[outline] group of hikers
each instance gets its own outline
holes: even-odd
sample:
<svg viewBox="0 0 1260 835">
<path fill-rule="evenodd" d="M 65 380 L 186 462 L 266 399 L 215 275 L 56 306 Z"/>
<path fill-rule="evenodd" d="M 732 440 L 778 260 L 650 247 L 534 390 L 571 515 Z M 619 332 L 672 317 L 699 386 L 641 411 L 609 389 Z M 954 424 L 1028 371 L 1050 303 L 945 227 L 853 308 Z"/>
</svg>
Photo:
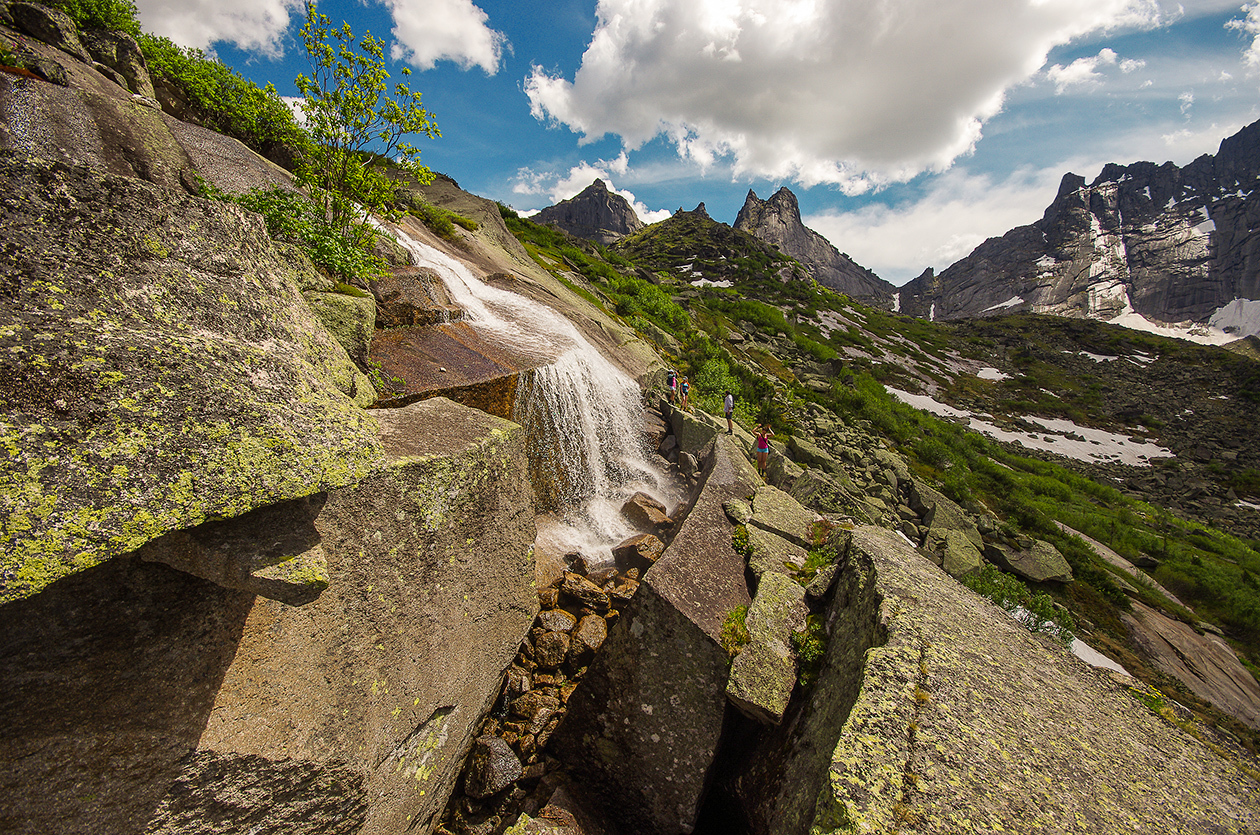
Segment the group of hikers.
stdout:
<svg viewBox="0 0 1260 835">
<path fill-rule="evenodd" d="M 774 435 L 768 423 L 758 425 L 754 431 L 754 451 L 757 464 L 758 474 L 764 477 L 768 466 L 768 459 L 770 448 L 769 439 Z M 676 404 L 685 411 L 690 411 L 690 383 L 688 377 L 683 376 L 680 381 L 676 372 L 670 369 L 667 376 L 667 386 L 669 390 L 669 400 L 671 404 Z M 723 409 L 727 425 L 727 435 L 733 435 L 734 395 L 729 389 L 724 392 Z"/>
</svg>

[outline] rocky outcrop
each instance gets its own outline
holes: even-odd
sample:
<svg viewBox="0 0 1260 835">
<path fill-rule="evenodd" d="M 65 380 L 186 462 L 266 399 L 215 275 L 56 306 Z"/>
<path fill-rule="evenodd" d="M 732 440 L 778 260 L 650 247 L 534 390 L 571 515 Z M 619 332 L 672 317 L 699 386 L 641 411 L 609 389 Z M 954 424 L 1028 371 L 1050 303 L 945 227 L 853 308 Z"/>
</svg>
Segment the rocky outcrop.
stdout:
<svg viewBox="0 0 1260 835">
<path fill-rule="evenodd" d="M 1250 831 L 1260 825 L 1260 786 L 1240 767 L 1149 710 L 1121 681 L 1092 670 L 1053 641 L 1032 635 L 995 607 L 958 584 L 889 530 L 864 526 L 854 531 L 827 615 L 827 657 L 813 691 L 774 729 L 736 731 L 724 758 L 738 764 L 723 774 L 705 809 L 724 830 L 761 833 L 914 831 L 924 833 L 1045 829 L 1086 833 L 1126 833 L 1143 828 L 1165 832 Z M 1084 812 L 1077 798 L 1091 798 Z"/>
<path fill-rule="evenodd" d="M 745 231 L 774 246 L 806 267 L 819 284 L 846 294 L 866 304 L 890 310 L 895 288 L 842 253 L 823 236 L 803 224 L 796 196 L 787 187 L 782 187 L 767 200 L 761 200 L 751 189 L 734 223 L 734 229 Z"/>
<path fill-rule="evenodd" d="M 726 687 L 729 658 L 720 641 L 724 622 L 734 609 L 751 603 L 744 579 L 744 560 L 732 547 L 733 526 L 723 508 L 724 501 L 749 497 L 758 478 L 733 440 L 714 431 L 686 451 L 714 450 L 707 456 L 699 494 L 663 555 L 646 574 L 568 705 L 569 715 L 553 737 L 552 747 L 563 761 L 580 765 L 583 785 L 622 832 L 674 834 L 694 826 L 723 731 L 727 707 Z"/>
<path fill-rule="evenodd" d="M 327 557 L 327 588 L 314 600 L 296 608 L 128 554 L 53 584 L 37 594 L 0 608 L 0 670 L 7 685 L 0 709 L 7 730 L 0 741 L 5 801 L 0 828 L 17 833 L 124 832 L 193 833 L 297 830 L 312 833 L 431 831 L 505 671 L 538 611 L 530 550 L 535 528 L 521 432 L 517 426 L 438 398 L 403 409 L 379 411 L 385 462 L 359 484 L 330 490 L 311 506 L 313 535 Z"/>
<path fill-rule="evenodd" d="M 532 216 L 531 220 L 537 223 L 553 226 L 575 236 L 608 244 L 642 229 L 644 225 L 630 204 L 624 197 L 609 191 L 603 180 L 596 178 L 592 184 L 575 196 L 543 209 Z"/>
<path fill-rule="evenodd" d="M 58 163 L 27 161 L 0 153 L 0 178 L 7 203 L 0 229 L 0 322 L 0 391 L 5 405 L 0 427 L 8 453 L 0 467 L 1 601 L 32 595 L 59 579 L 130 551 L 165 533 L 358 482 L 381 457 L 373 419 L 359 407 L 375 399 L 371 384 L 313 315 L 300 290 L 327 286 L 308 260 L 275 247 L 258 219 L 234 206 L 195 198 L 146 183 Z"/>
<path fill-rule="evenodd" d="M 1144 657 L 1162 671 L 1182 682 L 1196 696 L 1252 728 L 1260 728 L 1260 683 L 1240 662 L 1233 649 L 1218 635 L 1208 632 L 1201 634 L 1189 625 L 1172 619 L 1135 600 L 1130 612 L 1120 617 Z"/>
<path fill-rule="evenodd" d="M 1252 196 L 1260 180 L 1260 121 L 1223 140 L 1216 156 L 1203 155 L 1184 168 L 1141 162 L 1125 166 L 1108 164 L 1091 185 L 1075 174 L 1064 175 L 1057 197 L 1039 221 L 983 242 L 972 254 L 937 275 L 930 270 L 901 289 L 900 311 L 916 316 L 946 319 L 1014 312 L 1032 312 L 1109 320 L 1130 310 L 1162 323 L 1206 322 L 1237 299 L 1260 300 L 1260 238 L 1254 231 L 1260 223 L 1260 200 Z"/>
</svg>

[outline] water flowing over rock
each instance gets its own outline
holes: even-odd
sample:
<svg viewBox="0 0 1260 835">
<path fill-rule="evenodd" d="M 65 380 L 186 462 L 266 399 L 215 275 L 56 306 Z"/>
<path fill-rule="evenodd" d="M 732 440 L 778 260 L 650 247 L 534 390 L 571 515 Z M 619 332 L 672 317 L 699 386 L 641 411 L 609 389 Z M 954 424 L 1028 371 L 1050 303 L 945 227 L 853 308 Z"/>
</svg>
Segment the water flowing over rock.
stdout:
<svg viewBox="0 0 1260 835">
<path fill-rule="evenodd" d="M 745 231 L 777 247 L 785 254 L 799 261 L 808 268 L 818 283 L 876 307 L 891 309 L 894 287 L 841 252 L 823 236 L 803 224 L 796 196 L 787 187 L 782 187 L 767 200 L 761 200 L 750 190 L 734 224 L 735 229 Z"/>
<path fill-rule="evenodd" d="M 399 328 L 387 333 L 400 347 L 381 363 L 386 374 L 406 363 L 427 363 L 427 374 L 408 373 L 412 396 L 458 388 L 465 395 L 491 390 L 511 393 L 510 403 L 500 396 L 490 411 L 510 417 L 524 427 L 529 443 L 530 470 L 540 510 L 552 515 L 554 522 L 542 536 L 558 554 L 578 551 L 611 560 L 611 547 L 639 531 L 620 512 L 621 505 L 633 494 L 643 490 L 668 501 L 673 493 L 660 467 L 652 462 L 642 432 L 642 402 L 637 384 L 596 350 L 569 320 L 545 305 L 478 279 L 467 266 L 399 230 L 399 242 L 411 253 L 418 268 L 441 279 L 447 299 L 462 311 L 462 322 L 425 328 Z M 441 339 L 459 344 L 466 352 L 443 351 L 429 356 L 418 355 L 417 344 Z M 459 391 L 450 394 L 467 403 Z"/>
</svg>

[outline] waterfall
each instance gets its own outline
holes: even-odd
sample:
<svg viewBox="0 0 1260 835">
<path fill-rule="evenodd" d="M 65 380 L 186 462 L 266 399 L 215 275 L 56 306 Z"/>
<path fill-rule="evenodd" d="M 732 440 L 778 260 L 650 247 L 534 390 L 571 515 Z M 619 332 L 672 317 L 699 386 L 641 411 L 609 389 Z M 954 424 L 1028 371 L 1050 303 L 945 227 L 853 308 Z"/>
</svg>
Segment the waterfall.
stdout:
<svg viewBox="0 0 1260 835">
<path fill-rule="evenodd" d="M 540 510 L 548 514 L 539 520 L 539 539 L 559 554 L 577 550 L 589 557 L 611 559 L 610 547 L 636 532 L 619 510 L 635 491 L 645 492 L 672 507 L 680 497 L 664 471 L 652 462 L 642 433 L 643 413 L 638 385 L 590 344 L 567 318 L 542 304 L 512 292 L 486 285 L 460 262 L 397 229 L 398 240 L 411 254 L 415 265 L 433 270 L 442 280 L 453 301 L 464 310 L 464 321 L 490 340 L 536 362 L 537 366 L 521 373 L 511 417 L 526 430 L 530 474 Z"/>
</svg>

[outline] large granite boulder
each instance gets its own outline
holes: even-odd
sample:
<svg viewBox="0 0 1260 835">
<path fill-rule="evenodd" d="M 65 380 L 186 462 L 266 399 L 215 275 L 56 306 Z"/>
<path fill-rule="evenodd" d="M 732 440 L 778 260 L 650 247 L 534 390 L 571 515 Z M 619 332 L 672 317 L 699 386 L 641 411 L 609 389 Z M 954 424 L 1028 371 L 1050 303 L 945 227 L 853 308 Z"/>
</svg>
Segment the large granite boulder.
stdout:
<svg viewBox="0 0 1260 835">
<path fill-rule="evenodd" d="M 732 550 L 733 525 L 722 506 L 727 500 L 750 496 L 758 479 L 737 443 L 723 434 L 716 438 L 702 474 L 700 494 L 663 555 L 645 575 L 568 704 L 569 714 L 551 738 L 552 748 L 561 759 L 580 766 L 584 787 L 622 832 L 674 834 L 694 827 L 722 736 L 727 707 L 726 686 L 729 658 L 720 641 L 723 623 L 735 608 L 750 605 L 743 558 Z"/>
<path fill-rule="evenodd" d="M 0 229 L 0 402 L 0 434 L 8 451 L 0 465 L 0 602 L 35 594 L 51 582 L 135 549 L 160 535 L 360 481 L 382 457 L 374 419 L 354 402 L 371 402 L 372 386 L 320 324 L 298 289 L 310 261 L 280 256 L 258 219 L 231 205 L 194 198 L 134 179 L 115 177 L 60 163 L 22 161 L 10 153 L 0 153 L 0 176 L 7 203 Z"/>
<path fill-rule="evenodd" d="M 1095 671 L 1054 641 L 1027 631 L 995 606 L 955 582 L 891 530 L 863 526 L 853 532 L 826 616 L 829 639 L 821 672 L 808 701 L 790 709 L 781 726 L 745 736 L 727 752 L 736 763 L 715 788 L 708 809 L 721 809 L 731 828 L 754 833 L 959 832 L 1042 831 L 1123 835 L 1139 830 L 1167 832 L 1254 831 L 1260 824 L 1260 785 L 1239 765 L 1155 714 L 1130 693 L 1126 680 Z"/>
<path fill-rule="evenodd" d="M 1047 582 L 1068 583 L 1073 579 L 1072 568 L 1054 545 L 1043 540 L 1034 540 L 1029 548 L 1012 548 L 993 543 L 986 543 L 984 550 L 984 557 L 999 567 L 1036 583 Z"/>
<path fill-rule="evenodd" d="M 0 607 L 0 675 L 6 683 L 0 718 L 7 730 L 0 738 L 1 830 L 18 833 L 143 832 L 188 835 L 222 832 L 387 833 L 432 831 L 479 726 L 538 610 L 530 548 L 535 532 L 522 433 L 515 425 L 438 398 L 400 410 L 378 410 L 386 461 L 357 485 L 329 490 L 312 509 L 319 542 L 327 558 L 327 587 L 315 600 L 296 607 L 126 555 L 53 583 L 38 594 Z"/>
<path fill-rule="evenodd" d="M 792 633 L 801 629 L 809 610 L 805 602 L 805 590 L 793 579 L 781 573 L 770 572 L 762 576 L 745 621 L 750 640 L 733 662 L 726 690 L 728 698 L 744 714 L 763 724 L 778 725 L 782 720 L 797 682 L 798 668 L 796 654 L 790 644 Z"/>
</svg>

